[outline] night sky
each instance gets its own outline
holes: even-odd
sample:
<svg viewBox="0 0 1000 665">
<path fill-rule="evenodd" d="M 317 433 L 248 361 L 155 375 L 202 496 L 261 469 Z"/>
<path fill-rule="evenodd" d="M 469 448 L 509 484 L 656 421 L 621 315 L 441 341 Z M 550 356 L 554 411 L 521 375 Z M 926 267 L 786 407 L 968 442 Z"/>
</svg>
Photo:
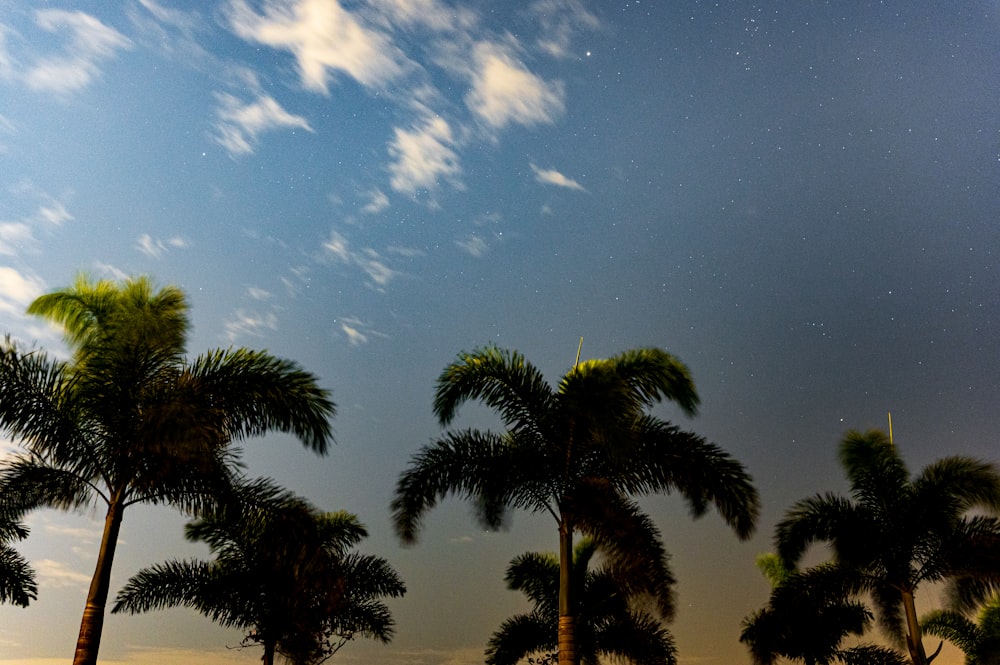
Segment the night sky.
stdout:
<svg viewBox="0 0 1000 665">
<path fill-rule="evenodd" d="M 474 665 L 502 619 L 528 607 L 502 584 L 506 564 L 519 553 L 557 548 L 555 524 L 547 517 L 515 513 L 509 532 L 483 533 L 464 504 L 451 499 L 430 512 L 418 546 L 403 549 L 391 531 L 388 508 L 396 479 L 416 450 L 442 432 L 430 411 L 435 378 L 458 352 L 489 343 L 519 349 L 554 382 L 572 365 L 581 336 L 584 358 L 605 357 L 636 346 L 662 346 L 689 364 L 703 402 L 695 419 L 665 405 L 656 412 L 719 443 L 749 468 L 765 505 L 757 535 L 741 544 L 713 512 L 693 522 L 679 496 L 642 500 L 663 532 L 679 582 L 675 632 L 681 664 L 728 665 L 750 661 L 738 638 L 741 619 L 767 599 L 767 584 L 752 561 L 770 548 L 773 524 L 793 502 L 813 492 L 846 489 L 834 450 L 847 429 L 885 428 L 891 410 L 895 440 L 913 470 L 945 454 L 998 458 L 1000 363 L 1000 7 L 997 2 L 673 2 L 369 0 L 0 1 L 0 330 L 64 355 L 59 333 L 22 314 L 34 296 L 69 284 L 79 272 L 112 278 L 141 274 L 184 288 L 192 306 L 191 354 L 235 344 L 298 360 L 335 394 L 337 446 L 323 459 L 283 435 L 245 442 L 247 474 L 272 477 L 324 509 L 354 511 L 371 531 L 359 549 L 386 557 L 402 574 L 410 591 L 391 605 L 399 626 L 391 646 L 351 643 L 333 662 L 432 665 Z M 104 515 L 45 512 L 30 516 L 31 536 L 17 546 L 38 569 L 41 597 L 27 609 L 0 606 L 0 664 L 65 663 L 72 653 Z M 242 638 L 188 609 L 107 618 L 101 662 L 120 664 L 259 662 L 260 649 L 234 650 Z M 167 509 L 134 508 L 126 512 L 111 593 L 138 569 L 171 557 L 208 556 L 207 547 L 182 540 L 183 516 Z M 470 404 L 455 425 L 495 427 L 496 417 Z M 918 594 L 918 611 L 932 609 L 937 593 Z"/>
</svg>

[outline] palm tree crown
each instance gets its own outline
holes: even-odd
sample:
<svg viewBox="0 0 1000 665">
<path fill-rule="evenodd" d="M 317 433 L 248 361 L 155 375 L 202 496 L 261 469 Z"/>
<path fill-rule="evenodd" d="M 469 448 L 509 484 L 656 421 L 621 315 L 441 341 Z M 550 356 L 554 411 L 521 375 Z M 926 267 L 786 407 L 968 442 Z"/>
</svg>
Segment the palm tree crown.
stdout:
<svg viewBox="0 0 1000 665">
<path fill-rule="evenodd" d="M 673 665 L 676 661 L 676 648 L 660 617 L 644 608 L 641 597 L 634 597 L 627 590 L 630 585 L 619 577 L 620 572 L 607 563 L 595 569 L 588 568 L 597 553 L 593 540 L 584 539 L 574 547 L 572 582 L 577 592 L 577 639 L 581 662 L 587 665 L 596 665 L 602 656 L 639 665 Z M 486 654 L 487 665 L 515 665 L 533 654 L 557 651 L 559 576 L 559 556 L 531 552 L 516 557 L 508 567 L 506 578 L 508 588 L 524 592 L 533 605 L 533 611 L 507 618 L 491 638 Z"/>
<path fill-rule="evenodd" d="M 264 647 L 264 663 L 271 664 L 278 653 L 295 665 L 315 665 L 324 661 L 357 635 L 386 642 L 392 637 L 394 623 L 382 597 L 398 597 L 406 591 L 402 581 L 384 559 L 350 551 L 368 533 L 354 515 L 345 512 L 325 513 L 266 479 L 240 484 L 229 503 L 215 513 L 187 524 L 186 538 L 207 543 L 216 557 L 211 561 L 173 560 L 145 568 L 133 576 L 117 596 L 113 612 L 137 613 L 174 606 L 192 607 L 221 625 L 246 630 L 246 643 L 257 643 Z"/>
<path fill-rule="evenodd" d="M 1000 665 L 1000 596 L 993 596 L 982 607 L 975 622 L 971 620 L 961 612 L 950 609 L 941 609 L 930 612 L 921 619 L 921 626 L 925 633 L 950 641 L 962 650 L 965 655 L 965 665 Z"/>
<path fill-rule="evenodd" d="M 552 515 L 560 533 L 560 664 L 576 663 L 574 638 L 575 612 L 569 584 L 573 532 L 583 532 L 622 569 L 646 569 L 642 591 L 657 599 L 663 616 L 672 613 L 671 583 L 660 533 L 631 497 L 677 490 L 686 498 L 693 514 L 699 517 L 712 504 L 742 539 L 751 533 L 758 511 L 758 497 L 743 467 L 715 445 L 648 413 L 646 409 L 667 398 L 691 414 L 699 401 L 686 366 L 666 352 L 652 347 L 627 351 L 612 358 L 578 363 L 552 388 L 537 369 L 520 354 L 491 346 L 461 355 L 440 374 L 433 408 L 442 425 L 450 424 L 462 403 L 477 399 L 500 414 L 506 428 L 503 433 L 470 429 L 450 432 L 419 451 L 398 481 L 392 508 L 396 531 L 405 542 L 415 541 L 423 515 L 441 499 L 453 493 L 472 502 L 482 525 L 492 528 L 503 526 L 508 510 L 519 509 Z"/>
<path fill-rule="evenodd" d="M 325 454 L 332 439 L 329 421 L 335 409 L 327 391 L 318 387 L 315 378 L 292 362 L 247 349 L 214 350 L 189 362 L 185 357 L 188 307 L 182 291 L 171 286 L 156 291 L 148 278 L 93 282 L 82 276 L 73 286 L 35 299 L 27 311 L 63 326 L 72 355 L 69 361 L 59 361 L 38 350 L 24 351 L 8 338 L 0 347 L 0 426 L 26 447 L 0 475 L 0 491 L 20 502 L 22 509 L 44 506 L 78 510 L 100 502 L 107 507 L 105 528 L 83 618 L 74 663 L 91 665 L 96 662 L 115 547 L 125 508 L 136 503 L 165 503 L 190 511 L 207 507 L 231 477 L 236 454 L 232 442 L 274 430 L 290 432 L 318 453 Z"/>
<path fill-rule="evenodd" d="M 777 554 L 769 553 L 757 557 L 757 565 L 772 584 L 770 599 L 765 607 L 744 618 L 740 641 L 746 644 L 755 665 L 772 665 L 783 658 L 802 661 L 807 665 L 827 665 L 835 661 L 849 663 L 860 662 L 872 665 L 876 663 L 897 664 L 906 660 L 899 651 L 875 645 L 864 645 L 846 648 L 840 646 L 846 637 L 863 635 L 874 616 L 857 596 L 859 589 L 856 576 L 832 563 L 824 563 L 805 570 L 788 569 Z"/>
<path fill-rule="evenodd" d="M 912 479 L 897 449 L 881 431 L 849 432 L 840 446 L 840 459 L 850 483 L 850 498 L 828 493 L 807 498 L 795 504 L 776 528 L 777 553 L 791 566 L 800 559 L 812 542 L 830 542 L 838 565 L 854 574 L 862 588 L 870 594 L 878 611 L 878 620 L 889 636 L 905 644 L 914 665 L 925 665 L 930 659 L 924 651 L 914 603 L 914 594 L 920 583 L 937 581 L 971 572 L 964 567 L 969 549 L 984 538 L 995 538 L 1000 532 L 1000 519 L 974 510 L 996 511 L 1000 506 L 1000 473 L 993 464 L 958 455 L 933 462 Z"/>
</svg>

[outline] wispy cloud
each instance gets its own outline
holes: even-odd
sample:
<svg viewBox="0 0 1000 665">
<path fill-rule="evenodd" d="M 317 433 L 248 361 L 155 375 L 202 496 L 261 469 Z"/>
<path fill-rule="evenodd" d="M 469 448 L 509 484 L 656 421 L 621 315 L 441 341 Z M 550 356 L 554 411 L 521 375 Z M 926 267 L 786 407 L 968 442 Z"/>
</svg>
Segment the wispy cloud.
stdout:
<svg viewBox="0 0 1000 665">
<path fill-rule="evenodd" d="M 407 131 L 397 127 L 394 131 L 395 137 L 390 143 L 388 149 L 393 161 L 389 167 L 392 189 L 412 196 L 420 190 L 435 190 L 443 177 L 456 185 L 460 185 L 458 178 L 461 173 L 458 155 L 454 149 L 455 141 L 449 123 L 439 116 L 425 118 Z"/>
<path fill-rule="evenodd" d="M 390 206 L 390 202 L 387 195 L 379 189 L 377 188 L 364 193 L 369 202 L 362 207 L 362 212 L 369 214 L 376 214 L 384 210 Z"/>
<path fill-rule="evenodd" d="M 536 0 L 530 7 L 529 11 L 541 27 L 541 34 L 536 43 L 541 50 L 554 57 L 562 58 L 573 57 L 572 44 L 574 37 L 583 30 L 595 30 L 601 26 L 597 17 L 586 9 L 580 0 Z"/>
<path fill-rule="evenodd" d="M 259 14 L 243 0 L 231 0 L 228 11 L 229 24 L 237 35 L 247 40 L 291 52 L 296 60 L 302 85 L 312 91 L 328 93 L 331 75 L 342 72 L 366 87 L 378 87 L 402 73 L 404 57 L 384 34 L 367 26 L 356 16 L 347 10 L 336 0 L 301 0 L 290 2 L 265 1 L 263 14 Z"/>
<path fill-rule="evenodd" d="M 573 179 L 566 176 L 558 171 L 549 169 L 542 169 L 532 163 L 530 166 L 535 175 L 536 181 L 543 184 L 556 186 L 581 191 L 587 191 L 580 183 Z"/>
<path fill-rule="evenodd" d="M 85 588 L 91 583 L 91 576 L 71 568 L 63 563 L 49 559 L 43 559 L 33 562 L 41 587 L 54 588 L 72 588 L 76 587 Z"/>
<path fill-rule="evenodd" d="M 228 93 L 217 93 L 219 107 L 217 111 L 216 133 L 215 140 L 227 150 L 232 157 L 252 153 L 258 142 L 258 136 L 265 132 L 285 128 L 297 128 L 312 132 L 313 130 L 305 118 L 289 113 L 272 97 L 262 94 L 253 101 L 245 103 L 238 98 Z"/>
<path fill-rule="evenodd" d="M 474 230 L 455 240 L 456 246 L 464 252 L 476 258 L 481 258 L 487 254 L 491 246 L 503 240 L 503 232 L 497 229 L 497 225 L 503 221 L 503 217 L 497 212 L 478 216 L 473 222 Z"/>
<path fill-rule="evenodd" d="M 381 14 L 385 27 L 402 26 L 406 27 L 423 26 L 438 32 L 448 32 L 475 27 L 479 20 L 475 13 L 458 5 L 448 6 L 436 0 L 368 0 L 370 4 Z"/>
<path fill-rule="evenodd" d="M 552 123 L 564 113 L 564 87 L 561 82 L 548 82 L 528 70 L 515 56 L 511 48 L 494 42 L 482 42 L 475 47 L 473 55 L 476 68 L 473 74 L 473 85 L 465 100 L 470 110 L 492 128 L 501 129 L 510 124 L 532 125 Z"/>
<path fill-rule="evenodd" d="M 34 211 L 10 220 L 0 220 L 0 255 L 17 255 L 26 249 L 32 248 L 35 243 L 35 228 L 47 230 L 74 219 L 62 202 L 53 198 L 29 181 L 25 180 L 17 183 L 7 190 L 15 197 L 32 199 L 32 205 L 37 205 Z"/>
<path fill-rule="evenodd" d="M 277 316 L 273 311 L 262 313 L 238 308 L 224 324 L 226 338 L 231 342 L 242 337 L 262 337 L 268 331 L 276 330 L 278 322 Z"/>
<path fill-rule="evenodd" d="M 89 85 L 100 73 L 99 63 L 114 57 L 117 51 L 131 49 L 132 42 L 116 30 L 106 25 L 96 18 L 81 11 L 72 11 L 57 9 L 46 9 L 35 12 L 36 23 L 42 30 L 53 33 L 63 31 L 70 33 L 68 42 L 61 53 L 40 57 L 27 67 L 23 75 L 24 82 L 31 89 L 67 94 L 79 91 Z"/>
<path fill-rule="evenodd" d="M 187 247 L 187 242 L 183 237 L 176 236 L 163 240 L 154 238 L 148 234 L 143 234 L 138 237 L 135 245 L 138 250 L 144 254 L 153 258 L 159 258 L 169 249 L 182 249 Z"/>
<path fill-rule="evenodd" d="M 386 286 L 398 275 L 397 271 L 390 267 L 376 250 L 367 247 L 357 250 L 351 247 L 346 237 L 334 229 L 322 246 L 326 257 L 340 263 L 356 267 L 363 271 L 368 279 L 368 285 L 378 290 L 382 290 Z"/>
<path fill-rule="evenodd" d="M 339 320 L 338 325 L 340 332 L 352 346 L 360 346 L 368 343 L 372 337 L 388 338 L 388 335 L 377 331 L 361 319 L 356 317 L 347 317 Z"/>
<path fill-rule="evenodd" d="M 483 256 L 487 252 L 488 244 L 481 236 L 471 233 L 466 236 L 455 241 L 456 245 L 463 251 L 474 257 L 479 258 Z"/>
<path fill-rule="evenodd" d="M 45 287 L 44 282 L 36 275 L 23 273 L 9 266 L 0 266 L 0 312 L 18 315 L 22 315 L 28 304 L 41 294 Z"/>
</svg>

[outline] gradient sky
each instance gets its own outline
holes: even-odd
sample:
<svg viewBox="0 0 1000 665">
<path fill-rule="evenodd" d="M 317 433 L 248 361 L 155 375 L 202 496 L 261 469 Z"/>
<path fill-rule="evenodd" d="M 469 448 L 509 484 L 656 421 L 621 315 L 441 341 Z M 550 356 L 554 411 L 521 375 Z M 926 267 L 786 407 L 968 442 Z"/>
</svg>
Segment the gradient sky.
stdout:
<svg viewBox="0 0 1000 665">
<path fill-rule="evenodd" d="M 434 379 L 457 352 L 490 342 L 521 350 L 554 381 L 571 366 L 582 335 L 584 358 L 603 357 L 640 345 L 663 346 L 689 364 L 703 400 L 693 420 L 666 406 L 657 411 L 723 446 L 749 467 L 765 508 L 755 539 L 741 544 L 714 513 L 692 522 L 677 496 L 644 501 L 665 536 L 678 580 L 679 614 L 673 626 L 683 664 L 728 665 L 749 661 L 737 639 L 740 619 L 768 597 L 753 556 L 769 549 L 773 525 L 790 503 L 817 491 L 845 489 L 834 448 L 847 428 L 884 427 L 892 410 L 895 440 L 913 469 L 953 452 L 996 459 L 1000 425 L 1000 9 L 997 2 L 751 2 L 534 0 L 512 3 L 436 0 L 163 0 L 0 2 L 0 328 L 62 354 L 59 334 L 22 315 L 30 300 L 86 271 L 99 278 L 142 274 L 183 287 L 192 302 L 191 354 L 232 344 L 264 349 L 301 362 L 335 392 L 337 446 L 323 459 L 281 435 L 246 442 L 244 460 L 251 475 L 272 477 L 324 508 L 355 511 L 372 532 L 360 549 L 385 556 L 404 576 L 410 592 L 392 605 L 399 627 L 392 646 L 350 644 L 334 662 L 436 665 L 472 665 L 503 618 L 527 606 L 501 582 L 508 560 L 525 551 L 556 549 L 556 527 L 547 517 L 515 514 L 508 533 L 484 533 L 461 502 L 449 501 L 430 513 L 419 545 L 402 549 L 390 529 L 388 506 L 396 479 L 413 453 L 441 431 L 430 412 Z M 63 663 L 71 656 L 103 516 L 41 512 L 30 517 L 31 536 L 18 547 L 38 569 L 41 597 L 29 609 L 0 606 L 0 663 Z M 186 609 L 107 619 L 102 663 L 258 663 L 259 649 L 233 650 L 241 637 Z M 141 567 L 175 556 L 207 556 L 207 548 L 182 541 L 183 517 L 164 508 L 127 511 L 112 582 L 113 591 Z M 485 409 L 469 406 L 458 426 L 496 426 Z M 935 594 L 924 593 L 917 609 L 930 609 Z"/>
</svg>

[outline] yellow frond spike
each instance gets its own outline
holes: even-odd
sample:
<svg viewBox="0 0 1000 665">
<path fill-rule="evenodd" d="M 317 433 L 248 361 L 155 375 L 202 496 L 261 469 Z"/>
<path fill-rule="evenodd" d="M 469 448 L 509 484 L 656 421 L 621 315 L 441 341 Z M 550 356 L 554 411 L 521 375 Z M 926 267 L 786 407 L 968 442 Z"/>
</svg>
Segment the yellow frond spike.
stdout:
<svg viewBox="0 0 1000 665">
<path fill-rule="evenodd" d="M 579 364 L 583 341 L 584 338 L 581 336 L 579 341 L 577 355 L 576 353 L 576 358 L 574 364 L 574 369 L 576 369 Z"/>
</svg>

